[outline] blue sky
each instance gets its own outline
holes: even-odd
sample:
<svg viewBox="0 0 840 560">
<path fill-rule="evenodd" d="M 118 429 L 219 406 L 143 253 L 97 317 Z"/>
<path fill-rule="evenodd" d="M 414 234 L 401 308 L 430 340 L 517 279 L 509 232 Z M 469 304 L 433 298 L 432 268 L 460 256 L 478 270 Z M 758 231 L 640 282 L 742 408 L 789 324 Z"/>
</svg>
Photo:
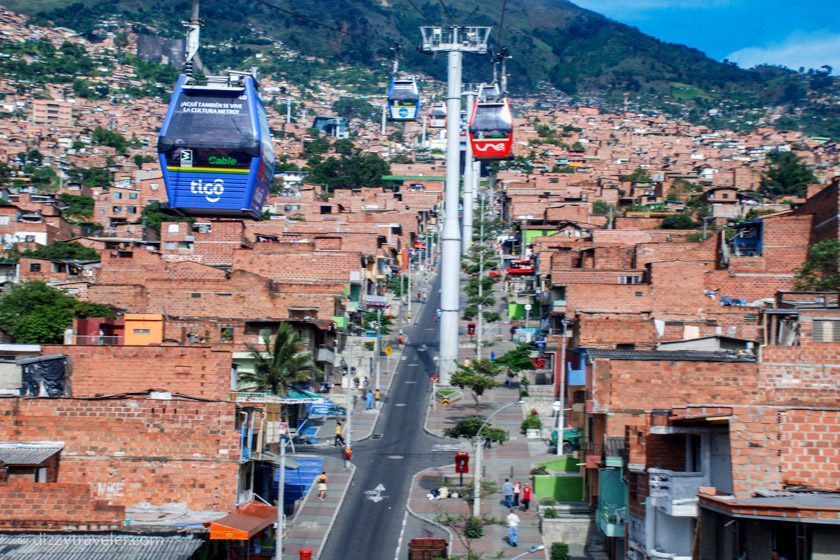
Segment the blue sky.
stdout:
<svg viewBox="0 0 840 560">
<path fill-rule="evenodd" d="M 615 20 L 636 27 L 645 33 L 669 42 L 684 44 L 699 49 L 716 60 L 731 59 L 746 69 L 762 63 L 779 64 L 795 69 L 801 66 L 817 68 L 825 64 L 832 65 L 835 75 L 840 73 L 840 0 L 570 0 L 575 4 L 602 14 Z"/>
</svg>

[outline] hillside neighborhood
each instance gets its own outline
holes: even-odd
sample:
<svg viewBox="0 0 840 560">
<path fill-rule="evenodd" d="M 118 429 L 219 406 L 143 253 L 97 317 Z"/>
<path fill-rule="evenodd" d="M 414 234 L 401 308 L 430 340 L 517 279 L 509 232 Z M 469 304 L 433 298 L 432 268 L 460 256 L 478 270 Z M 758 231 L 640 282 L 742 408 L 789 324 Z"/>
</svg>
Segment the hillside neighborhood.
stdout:
<svg viewBox="0 0 840 560">
<path fill-rule="evenodd" d="M 260 220 L 178 216 L 161 211 L 167 200 L 156 140 L 167 109 L 160 97 L 137 92 L 163 85 L 137 71 L 135 32 L 122 45 L 115 32 L 95 44 L 67 29 L 32 24 L 23 16 L 0 7 L 0 58 L 35 68 L 49 50 L 92 62 L 85 83 L 29 82 L 5 68 L 0 83 L 0 284 L 0 552 L 33 534 L 160 538 L 156 558 L 274 558 L 279 501 L 291 558 L 307 547 L 322 555 L 332 522 L 310 535 L 307 515 L 318 506 L 316 475 L 336 464 L 327 499 L 336 512 L 363 464 L 346 471 L 331 444 L 341 429 L 355 443 L 381 432 L 384 407 L 393 405 L 401 361 L 425 370 L 416 395 L 428 433 L 443 436 L 461 420 L 509 400 L 513 385 L 520 400 L 494 425 L 507 431 L 505 443 L 485 449 L 485 472 L 530 482 L 536 492 L 531 512 L 522 513 L 522 547 L 565 542 L 573 558 L 824 559 L 840 557 L 840 318 L 837 260 L 840 248 L 840 149 L 837 141 L 760 125 L 748 131 L 716 130 L 636 108 L 614 111 L 543 95 L 517 100 L 513 159 L 483 164 L 479 191 L 461 203 L 475 207 L 474 249 L 488 259 L 462 275 L 462 305 L 487 309 L 460 317 L 459 364 L 469 370 L 518 350 L 528 356 L 522 368 L 504 367 L 483 396 L 467 383 L 448 392 L 428 382 L 436 367 L 419 335 L 436 327 L 445 180 L 445 134 L 420 122 L 393 125 L 382 135 L 379 120 L 334 115 L 333 105 L 355 94 L 327 82 L 309 90 L 265 76 L 260 80 L 279 168 Z M 438 516 L 468 511 L 462 500 L 446 500 L 434 510 L 423 483 L 468 487 L 450 458 L 412 478 L 409 505 L 435 536 L 445 535 L 450 556 L 498 552 L 498 541 L 471 549 Z M 365 156 L 383 166 L 373 183 L 343 188 L 322 182 L 319 164 Z M 310 358 L 308 382 L 270 380 L 265 365 L 288 339 Z M 495 496 L 482 499 L 480 513 L 502 519 L 508 513 Z M 295 477 L 283 474 L 287 438 L 300 447 L 287 458 L 300 464 Z M 479 284 L 494 297 L 477 302 L 468 282 Z M 335 117 L 336 126 L 320 132 L 314 125 L 318 117 Z M 536 433 L 519 427 L 530 415 L 538 417 Z M 460 451 L 479 452 L 464 440 Z"/>
</svg>

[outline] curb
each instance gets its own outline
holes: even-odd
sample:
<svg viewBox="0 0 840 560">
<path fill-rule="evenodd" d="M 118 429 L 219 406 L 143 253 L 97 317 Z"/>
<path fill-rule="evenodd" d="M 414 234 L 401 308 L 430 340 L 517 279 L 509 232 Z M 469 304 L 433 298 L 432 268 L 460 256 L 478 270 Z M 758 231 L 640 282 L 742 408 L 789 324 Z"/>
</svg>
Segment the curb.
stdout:
<svg viewBox="0 0 840 560">
<path fill-rule="evenodd" d="M 315 554 L 315 560 L 319 559 L 324 545 L 329 537 L 335 523 L 335 521 L 342 507 L 348 491 L 356 472 L 356 467 L 351 460 L 350 467 L 350 477 L 348 478 L 347 485 L 342 493 L 338 503 L 335 509 L 325 532 L 324 536 L 321 540 L 318 550 Z M 307 495 L 307 501 L 309 497 L 309 492 Z M 310 493 L 312 492 L 312 488 L 310 488 Z"/>
<path fill-rule="evenodd" d="M 441 529 L 449 536 L 448 545 L 448 553 L 451 554 L 452 550 L 454 535 L 450 529 L 432 519 L 428 519 L 413 510 L 411 506 L 411 491 L 415 486 L 418 476 L 431 469 L 438 468 L 441 467 L 430 467 L 430 468 L 419 471 L 413 475 L 409 489 L 409 493 L 406 504 L 406 509 L 410 515 L 423 522 L 429 523 Z M 442 465 L 443 468 L 451 465 Z"/>
</svg>

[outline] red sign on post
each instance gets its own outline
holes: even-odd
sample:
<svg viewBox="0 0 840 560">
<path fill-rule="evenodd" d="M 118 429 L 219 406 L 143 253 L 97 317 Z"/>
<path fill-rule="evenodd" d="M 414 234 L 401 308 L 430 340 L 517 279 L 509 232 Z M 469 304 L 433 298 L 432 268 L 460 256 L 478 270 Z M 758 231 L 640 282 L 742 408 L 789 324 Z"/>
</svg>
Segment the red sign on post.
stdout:
<svg viewBox="0 0 840 560">
<path fill-rule="evenodd" d="M 463 452 L 456 452 L 455 459 L 455 472 L 459 474 L 469 474 L 469 453 L 461 451 Z"/>
</svg>

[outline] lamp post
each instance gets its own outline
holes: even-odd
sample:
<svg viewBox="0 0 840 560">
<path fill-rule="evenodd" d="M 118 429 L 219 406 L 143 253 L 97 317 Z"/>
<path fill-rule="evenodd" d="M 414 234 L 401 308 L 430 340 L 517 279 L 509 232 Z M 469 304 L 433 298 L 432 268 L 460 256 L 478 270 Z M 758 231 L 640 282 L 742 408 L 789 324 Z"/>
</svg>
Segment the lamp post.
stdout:
<svg viewBox="0 0 840 560">
<path fill-rule="evenodd" d="M 566 382 L 567 370 L 565 362 L 567 332 L 568 320 L 563 318 L 561 322 L 563 328 L 561 341 L 560 364 L 560 390 L 559 401 L 554 402 L 559 405 L 558 416 L 558 429 L 556 451 L 557 456 L 562 456 L 563 438 L 565 427 L 564 418 Z"/>
<path fill-rule="evenodd" d="M 539 544 L 541 545 L 535 545 L 531 547 L 526 551 L 512 558 L 511 560 L 516 560 L 524 557 L 535 552 L 540 551 L 545 549 L 545 545 Z"/>
<path fill-rule="evenodd" d="M 275 560 L 283 560 L 284 520 L 285 522 L 284 507 L 284 491 L 285 479 L 286 457 L 286 445 L 287 441 L 284 434 L 280 434 L 280 467 L 278 490 L 277 517 L 277 527 L 275 541 Z"/>
<path fill-rule="evenodd" d="M 514 405 L 520 405 L 525 401 L 519 400 L 514 402 L 508 403 L 495 410 L 481 425 L 476 433 L 476 457 L 474 482 L 473 517 L 480 517 L 480 493 L 481 471 L 481 456 L 483 443 L 480 437 L 481 432 L 494 416 L 503 410 Z"/>
</svg>

